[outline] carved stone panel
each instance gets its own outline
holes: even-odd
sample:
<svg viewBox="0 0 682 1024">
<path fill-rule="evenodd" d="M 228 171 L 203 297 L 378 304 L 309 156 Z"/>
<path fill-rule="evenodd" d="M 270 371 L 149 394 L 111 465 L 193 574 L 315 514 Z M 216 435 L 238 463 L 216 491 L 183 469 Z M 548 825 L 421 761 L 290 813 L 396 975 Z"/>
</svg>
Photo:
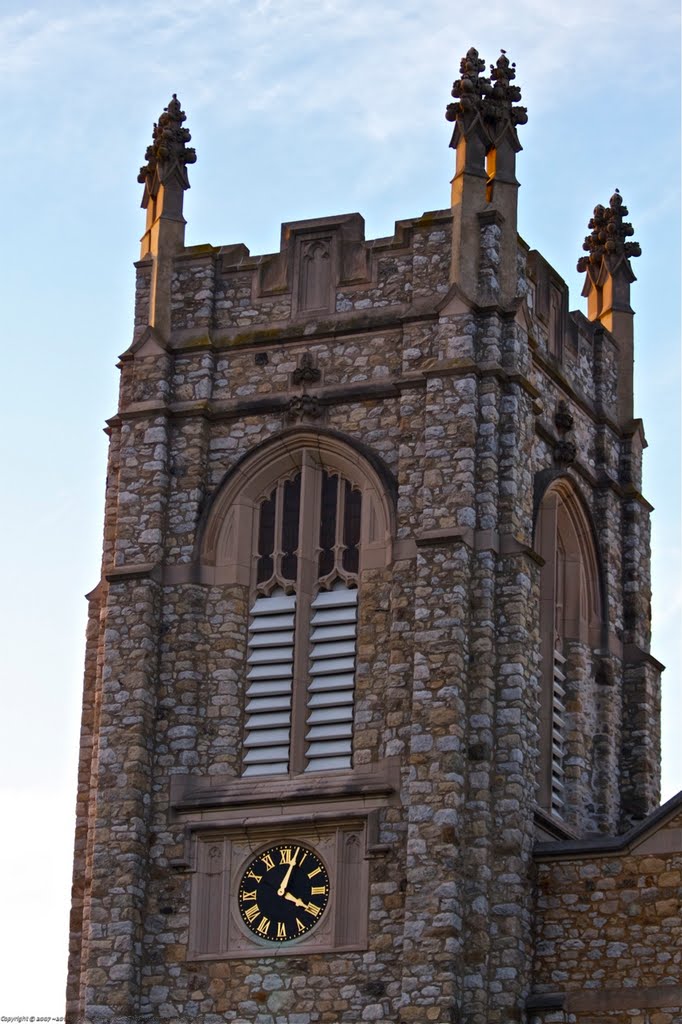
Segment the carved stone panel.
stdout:
<svg viewBox="0 0 682 1024">
<path fill-rule="evenodd" d="M 332 263 L 331 238 L 318 238 L 302 241 L 299 252 L 298 307 L 300 311 L 327 311 L 331 308 L 332 288 Z"/>
<path fill-rule="evenodd" d="M 330 883 L 329 902 L 317 927 L 296 940 L 276 944 L 276 955 L 300 955 L 304 952 L 321 952 L 366 948 L 368 907 L 368 862 L 365 856 L 366 822 L 361 819 L 356 821 L 315 823 L 314 829 L 306 823 L 244 829 L 233 828 L 206 835 L 197 834 L 191 901 L 189 959 L 243 958 L 273 955 L 274 945 L 249 931 L 240 917 L 237 901 L 240 877 L 249 862 L 267 843 L 284 842 L 308 846 L 314 851 L 326 868 Z"/>
</svg>

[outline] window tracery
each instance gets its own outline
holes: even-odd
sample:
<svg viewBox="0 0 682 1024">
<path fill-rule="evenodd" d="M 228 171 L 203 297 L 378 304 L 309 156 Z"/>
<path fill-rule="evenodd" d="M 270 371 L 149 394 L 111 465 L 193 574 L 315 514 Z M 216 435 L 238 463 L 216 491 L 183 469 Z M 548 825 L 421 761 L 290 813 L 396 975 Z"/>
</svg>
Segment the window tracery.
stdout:
<svg viewBox="0 0 682 1024">
<path fill-rule="evenodd" d="M 201 561 L 217 582 L 242 582 L 250 591 L 244 695 L 243 775 L 256 776 L 351 769 L 358 616 L 362 570 L 387 563 L 390 555 L 391 513 L 383 483 L 375 469 L 338 438 L 302 429 L 262 449 L 236 473 L 219 494 L 205 530 Z"/>
</svg>

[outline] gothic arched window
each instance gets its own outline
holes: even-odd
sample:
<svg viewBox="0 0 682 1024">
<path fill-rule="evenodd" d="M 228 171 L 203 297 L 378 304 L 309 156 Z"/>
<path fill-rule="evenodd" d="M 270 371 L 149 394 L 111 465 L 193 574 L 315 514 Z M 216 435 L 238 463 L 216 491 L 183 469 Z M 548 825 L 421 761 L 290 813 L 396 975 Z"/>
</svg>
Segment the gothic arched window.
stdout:
<svg viewBox="0 0 682 1024">
<path fill-rule="evenodd" d="M 369 461 L 336 437 L 300 429 L 264 447 L 242 462 L 220 493 L 211 512 L 202 547 L 202 564 L 212 566 L 215 582 L 244 583 L 250 596 L 243 695 L 243 775 L 250 776 L 351 769 L 359 602 L 361 598 L 363 570 L 386 564 L 390 554 L 391 514 L 382 479 Z"/>
<path fill-rule="evenodd" d="M 540 804 L 557 817 L 565 817 L 565 766 L 567 735 L 566 683 L 567 663 L 571 647 L 580 644 L 586 651 L 599 646 L 601 634 L 601 603 L 597 554 L 589 519 L 573 486 L 565 479 L 550 485 L 543 498 L 537 518 L 535 547 L 544 560 L 540 578 L 540 620 L 542 680 L 540 783 Z"/>
</svg>

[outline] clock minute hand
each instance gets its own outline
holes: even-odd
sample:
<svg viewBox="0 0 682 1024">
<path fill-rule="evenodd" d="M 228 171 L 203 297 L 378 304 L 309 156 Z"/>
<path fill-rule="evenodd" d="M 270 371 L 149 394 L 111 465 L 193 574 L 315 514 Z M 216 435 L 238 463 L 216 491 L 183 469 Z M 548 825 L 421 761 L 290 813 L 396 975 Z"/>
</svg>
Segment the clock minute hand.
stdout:
<svg viewBox="0 0 682 1024">
<path fill-rule="evenodd" d="M 302 900 L 294 896 L 290 892 L 284 893 L 284 898 L 290 901 L 303 908 L 307 908 L 308 904 Z"/>
<path fill-rule="evenodd" d="M 291 862 L 283 879 L 277 891 L 279 896 L 285 896 L 287 886 L 294 866 L 295 866 L 298 853 L 301 847 L 297 847 L 293 855 Z"/>
</svg>

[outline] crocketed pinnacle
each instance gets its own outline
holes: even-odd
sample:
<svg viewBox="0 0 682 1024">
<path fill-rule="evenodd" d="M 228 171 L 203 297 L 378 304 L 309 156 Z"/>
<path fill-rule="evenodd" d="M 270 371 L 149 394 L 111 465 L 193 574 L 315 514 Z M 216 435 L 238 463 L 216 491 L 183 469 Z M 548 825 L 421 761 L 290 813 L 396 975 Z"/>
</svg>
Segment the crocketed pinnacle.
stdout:
<svg viewBox="0 0 682 1024">
<path fill-rule="evenodd" d="M 446 119 L 451 122 L 455 121 L 463 127 L 469 125 L 480 113 L 483 97 L 490 88 L 490 83 L 488 79 L 480 77 L 485 68 L 485 61 L 479 58 L 479 52 L 472 46 L 460 62 L 460 78 L 453 83 L 451 94 L 458 102 L 449 104 L 446 109 Z"/>
<path fill-rule="evenodd" d="M 182 189 L 190 188 L 186 165 L 196 163 L 196 153 L 194 148 L 188 148 L 186 144 L 191 140 L 191 133 L 182 126 L 187 117 L 174 93 L 172 99 L 154 125 L 152 142 L 147 148 L 145 155 L 146 163 L 140 170 L 137 181 L 145 185 L 145 200 L 156 193 L 160 184 L 168 184 L 173 176 Z"/>
<path fill-rule="evenodd" d="M 482 75 L 485 69 L 485 61 L 479 57 L 478 51 L 472 46 L 460 63 L 460 78 L 453 83 L 452 95 L 457 102 L 449 104 L 446 109 L 446 119 L 456 124 L 450 146 L 455 149 L 461 136 L 466 137 L 475 126 L 479 129 L 488 148 L 497 145 L 502 136 L 508 131 L 515 150 L 521 149 L 515 126 L 528 122 L 526 107 L 515 106 L 521 99 L 520 87 L 511 84 L 516 75 L 515 64 L 510 63 L 503 49 L 495 65 L 490 66 L 491 74 L 489 78 Z"/>
<path fill-rule="evenodd" d="M 588 225 L 592 233 L 585 238 L 583 248 L 589 255 L 580 257 L 577 263 L 578 272 L 584 272 L 599 265 L 604 258 L 609 270 L 613 271 L 621 261 L 642 255 L 639 243 L 625 240 L 634 234 L 633 225 L 623 220 L 628 212 L 618 188 L 609 200 L 609 206 L 597 205 L 594 210 L 594 215 Z"/>
<path fill-rule="evenodd" d="M 516 138 L 516 125 L 528 123 L 527 108 L 520 106 L 513 106 L 521 101 L 521 91 L 519 87 L 510 83 L 516 78 L 515 64 L 509 62 L 504 49 L 500 54 L 495 65 L 490 65 L 492 88 L 485 98 L 483 109 L 484 120 L 488 127 L 494 143 L 508 126 Z"/>
</svg>

